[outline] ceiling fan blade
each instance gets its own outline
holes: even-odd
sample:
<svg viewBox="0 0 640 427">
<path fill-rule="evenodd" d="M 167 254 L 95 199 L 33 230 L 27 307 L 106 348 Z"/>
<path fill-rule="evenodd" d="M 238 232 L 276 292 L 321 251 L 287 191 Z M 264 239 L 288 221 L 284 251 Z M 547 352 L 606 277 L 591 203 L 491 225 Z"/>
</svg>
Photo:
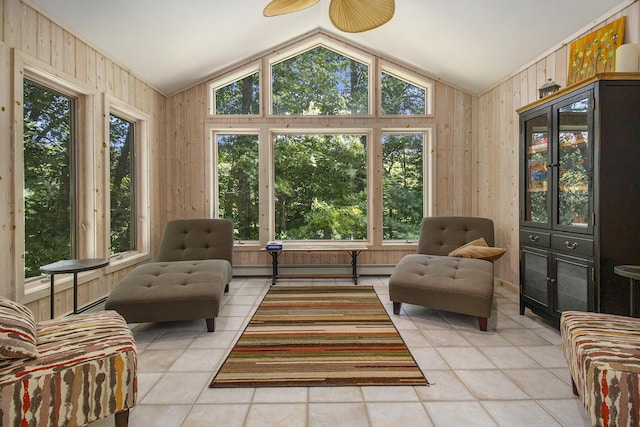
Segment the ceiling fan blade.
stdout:
<svg viewBox="0 0 640 427">
<path fill-rule="evenodd" d="M 285 14 L 302 10 L 317 4 L 320 0 L 273 0 L 263 9 L 263 16 L 270 17 Z"/>
<path fill-rule="evenodd" d="M 330 19 L 334 26 L 343 31 L 352 33 L 366 31 L 380 26 L 387 22 L 393 17 L 395 9 L 395 0 L 331 0 L 329 11 Z"/>
</svg>

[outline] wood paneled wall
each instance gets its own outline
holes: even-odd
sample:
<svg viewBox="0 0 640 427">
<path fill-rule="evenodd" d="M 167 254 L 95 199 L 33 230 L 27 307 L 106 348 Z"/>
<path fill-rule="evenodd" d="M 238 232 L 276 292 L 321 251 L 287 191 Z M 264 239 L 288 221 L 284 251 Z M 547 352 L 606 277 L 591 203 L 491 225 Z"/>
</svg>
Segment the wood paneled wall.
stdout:
<svg viewBox="0 0 640 427">
<path fill-rule="evenodd" d="M 96 105 L 102 105 L 102 97 L 108 95 L 150 116 L 148 131 L 149 135 L 150 193 L 155 194 L 160 193 L 155 184 L 163 174 L 158 149 L 165 139 L 165 96 L 99 50 L 93 47 L 32 6 L 19 0 L 0 0 L 0 21 L 2 25 L 0 35 L 0 245 L 0 270 L 2 274 L 0 282 L 0 295 L 17 298 L 21 272 L 16 271 L 17 260 L 20 256 L 14 247 L 16 222 L 22 220 L 20 215 L 15 214 L 22 208 L 15 206 L 14 142 L 13 137 L 14 126 L 21 126 L 23 117 L 13 117 L 14 105 L 23 101 L 13 96 L 14 78 L 13 57 L 32 58 L 32 63 L 42 64 L 46 71 L 61 80 L 81 84 L 93 92 L 97 100 Z M 81 306 L 103 297 L 130 268 L 106 273 L 102 270 L 83 275 L 78 293 Z M 41 291 L 27 298 L 29 306 L 40 320 L 49 317 L 49 303 L 48 292 Z M 68 312 L 72 307 L 72 293 L 68 286 L 56 294 L 56 313 Z M 93 140 L 79 143 L 94 143 L 97 151 L 103 147 L 103 112 L 95 111 L 96 122 Z M 152 216 L 156 214 L 160 202 L 152 196 Z M 105 213 L 97 213 L 95 227 L 104 228 L 100 221 Z M 101 192 L 105 185 L 96 179 L 94 192 Z M 158 220 L 151 217 L 151 229 L 158 229 Z M 98 235 L 97 240 L 104 239 L 109 237 Z M 108 255 L 97 253 L 101 258 Z"/>
<path fill-rule="evenodd" d="M 548 53 L 528 64 L 492 89 L 479 96 L 477 136 L 478 160 L 476 191 L 478 195 L 475 212 L 479 215 L 491 218 L 496 222 L 496 244 L 508 248 L 507 255 L 497 262 L 495 273 L 498 278 L 517 286 L 519 282 L 518 232 L 519 220 L 518 158 L 519 130 L 518 116 L 515 110 L 539 99 L 538 89 L 550 78 L 564 88 L 567 83 L 569 47 L 570 42 L 596 29 L 621 17 L 626 15 L 625 43 L 638 43 L 640 36 L 640 3 L 636 1 L 617 11 L 613 10 L 611 15 L 601 22 L 596 22 L 559 46 L 550 49 Z"/>
</svg>

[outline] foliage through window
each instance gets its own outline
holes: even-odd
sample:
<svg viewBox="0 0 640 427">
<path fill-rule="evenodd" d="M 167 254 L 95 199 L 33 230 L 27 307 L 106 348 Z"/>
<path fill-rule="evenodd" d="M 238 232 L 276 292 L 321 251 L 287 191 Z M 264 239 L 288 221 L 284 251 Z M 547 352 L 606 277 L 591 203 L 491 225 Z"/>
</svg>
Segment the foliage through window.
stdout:
<svg viewBox="0 0 640 427">
<path fill-rule="evenodd" d="M 135 172 L 134 168 L 135 124 L 111 114 L 109 118 L 110 152 L 110 236 L 111 255 L 122 253 L 136 249 L 135 222 Z"/>
<path fill-rule="evenodd" d="M 350 134 L 325 134 L 317 135 L 308 134 L 304 135 L 278 135 L 274 136 L 275 214 L 275 235 L 277 239 L 298 240 L 362 240 L 367 238 L 367 167 L 366 163 L 367 139 L 366 135 Z"/>
<path fill-rule="evenodd" d="M 414 134 L 384 134 L 382 139 L 383 149 L 383 239 L 388 240 L 413 240 L 418 238 L 421 221 L 424 215 L 423 211 L 424 197 L 424 133 Z"/>
<path fill-rule="evenodd" d="M 320 46 L 278 63 L 272 65 L 272 111 L 274 115 L 364 115 L 369 113 L 368 87 L 369 75 L 368 66 L 324 47 Z"/>
<path fill-rule="evenodd" d="M 63 259 L 74 258 L 74 222 L 76 206 L 74 170 L 75 164 L 75 131 L 74 127 L 75 99 L 34 82 L 25 79 L 23 84 L 24 186 L 25 268 L 25 278 L 37 277 L 41 275 L 39 267 Z"/>
<path fill-rule="evenodd" d="M 218 209 L 218 217 L 233 220 L 236 240 L 258 240 L 259 226 L 258 222 L 259 218 L 258 173 L 258 135 L 230 134 L 216 134 L 217 148 Z"/>
<path fill-rule="evenodd" d="M 223 115 L 230 115 L 234 114 L 251 115 L 259 114 L 259 73 L 257 72 L 235 81 L 217 89 L 214 90 L 215 102 L 215 108 L 216 114 Z"/>
<path fill-rule="evenodd" d="M 381 102 L 382 114 L 389 115 L 422 115 L 426 114 L 426 89 L 415 85 L 404 80 L 383 72 L 381 76 L 382 88 L 382 98 Z"/>
</svg>

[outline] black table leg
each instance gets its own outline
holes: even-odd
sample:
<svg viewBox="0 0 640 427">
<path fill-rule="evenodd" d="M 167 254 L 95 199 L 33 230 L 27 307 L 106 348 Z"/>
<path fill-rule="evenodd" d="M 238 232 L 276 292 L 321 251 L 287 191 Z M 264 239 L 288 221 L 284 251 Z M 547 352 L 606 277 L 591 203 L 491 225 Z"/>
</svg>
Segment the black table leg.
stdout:
<svg viewBox="0 0 640 427">
<path fill-rule="evenodd" d="M 272 258 L 272 286 L 276 284 L 276 282 L 278 274 L 278 258 L 281 252 L 277 251 L 269 251 L 270 254 Z"/>
<path fill-rule="evenodd" d="M 52 320 L 54 317 L 54 274 L 50 274 L 50 316 Z"/>
<path fill-rule="evenodd" d="M 350 254 L 352 259 L 351 263 L 352 267 L 352 271 L 353 279 L 355 285 L 358 285 L 357 263 L 357 258 L 360 253 L 360 251 L 351 251 Z"/>
</svg>

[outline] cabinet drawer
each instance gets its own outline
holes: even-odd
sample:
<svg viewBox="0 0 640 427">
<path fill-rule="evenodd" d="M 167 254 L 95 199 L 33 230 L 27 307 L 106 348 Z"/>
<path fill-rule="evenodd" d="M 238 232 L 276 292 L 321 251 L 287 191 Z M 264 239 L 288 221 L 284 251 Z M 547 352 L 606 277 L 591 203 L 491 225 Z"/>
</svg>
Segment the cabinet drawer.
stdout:
<svg viewBox="0 0 640 427">
<path fill-rule="evenodd" d="M 524 245 L 536 246 L 548 248 L 550 247 L 550 235 L 549 233 L 534 231 L 520 230 L 520 243 Z"/>
<path fill-rule="evenodd" d="M 590 239 L 578 238 L 570 236 L 558 235 L 552 235 L 552 247 L 553 249 L 576 255 L 587 256 L 592 257 L 594 252 L 594 242 Z"/>
</svg>

